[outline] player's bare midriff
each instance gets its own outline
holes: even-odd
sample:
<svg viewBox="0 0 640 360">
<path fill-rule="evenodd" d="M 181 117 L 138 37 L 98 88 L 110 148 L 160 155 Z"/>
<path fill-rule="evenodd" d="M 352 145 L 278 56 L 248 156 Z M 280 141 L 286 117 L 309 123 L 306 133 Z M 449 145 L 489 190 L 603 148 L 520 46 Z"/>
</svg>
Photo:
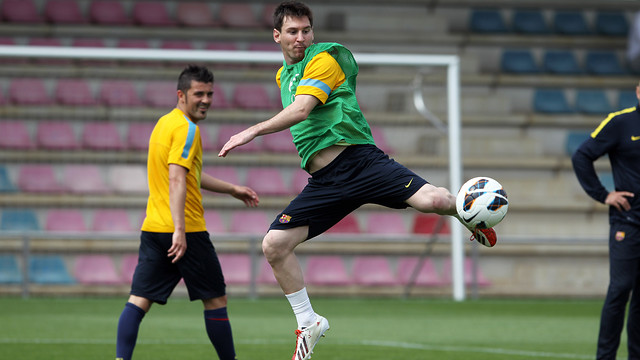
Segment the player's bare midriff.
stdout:
<svg viewBox="0 0 640 360">
<path fill-rule="evenodd" d="M 316 171 L 321 169 L 333 161 L 347 146 L 335 145 L 326 148 L 319 151 L 310 161 L 308 166 L 308 170 L 310 174 L 314 173 Z"/>
</svg>

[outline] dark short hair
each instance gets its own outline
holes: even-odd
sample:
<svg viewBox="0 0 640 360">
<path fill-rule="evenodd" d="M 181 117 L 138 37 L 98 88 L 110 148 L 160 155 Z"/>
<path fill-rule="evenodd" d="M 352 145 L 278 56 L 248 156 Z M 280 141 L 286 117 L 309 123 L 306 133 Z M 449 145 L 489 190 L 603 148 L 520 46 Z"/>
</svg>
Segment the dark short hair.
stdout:
<svg viewBox="0 0 640 360">
<path fill-rule="evenodd" d="M 181 73 L 178 80 L 177 89 L 182 91 L 186 93 L 190 89 L 192 80 L 199 82 L 206 83 L 213 83 L 214 77 L 211 71 L 207 68 L 203 66 L 195 65 L 188 65 Z"/>
<path fill-rule="evenodd" d="M 285 17 L 307 17 L 309 20 L 311 26 L 313 27 L 313 16 L 310 8 L 305 4 L 301 2 L 297 1 L 286 1 L 279 4 L 274 11 L 273 17 L 274 29 L 281 31 L 283 22 Z"/>
</svg>

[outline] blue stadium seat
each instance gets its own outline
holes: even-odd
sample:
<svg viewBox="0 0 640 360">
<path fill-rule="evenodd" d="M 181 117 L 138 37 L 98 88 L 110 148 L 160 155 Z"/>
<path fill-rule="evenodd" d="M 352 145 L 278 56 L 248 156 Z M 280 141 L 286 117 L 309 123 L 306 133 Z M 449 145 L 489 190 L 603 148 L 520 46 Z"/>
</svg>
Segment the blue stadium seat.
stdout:
<svg viewBox="0 0 640 360">
<path fill-rule="evenodd" d="M 502 72 L 520 74 L 527 74 L 538 73 L 539 69 L 530 50 L 506 50 L 502 53 L 501 64 Z"/>
<path fill-rule="evenodd" d="M 512 21 L 512 26 L 514 31 L 518 33 L 527 34 L 549 34 L 549 29 L 542 12 L 535 10 L 515 10 L 513 14 Z"/>
<path fill-rule="evenodd" d="M 570 113 L 574 112 L 573 108 L 569 104 L 563 89 L 536 89 L 534 91 L 533 108 L 535 112 L 553 114 L 566 113 Z"/>
<path fill-rule="evenodd" d="M 582 73 L 582 71 L 573 52 L 569 50 L 547 50 L 543 57 L 543 68 L 545 72 L 556 74 L 569 75 Z"/>
<path fill-rule="evenodd" d="M 570 131 L 567 135 L 565 146 L 566 154 L 570 156 L 574 153 L 583 142 L 590 137 L 590 132 L 580 131 Z"/>
<path fill-rule="evenodd" d="M 62 257 L 55 255 L 34 255 L 29 258 L 29 278 L 31 282 L 39 284 L 73 284 L 76 282 L 69 273 Z"/>
<path fill-rule="evenodd" d="M 612 36 L 627 36 L 629 29 L 629 24 L 625 15 L 623 12 L 613 11 L 609 11 L 607 12 L 598 12 L 595 17 L 595 27 L 596 33 L 603 35 Z"/>
<path fill-rule="evenodd" d="M 0 219 L 0 229 L 10 231 L 36 231 L 41 229 L 36 215 L 32 210 L 24 209 L 3 209 Z"/>
<path fill-rule="evenodd" d="M 596 75 L 622 75 L 627 74 L 626 69 L 621 66 L 619 59 L 616 53 L 612 51 L 604 51 L 595 50 L 587 52 L 585 59 L 585 67 L 588 73 Z"/>
<path fill-rule="evenodd" d="M 470 18 L 469 27 L 472 32 L 483 33 L 506 33 L 508 30 L 500 10 L 494 9 L 474 9 L 471 11 Z"/>
<path fill-rule="evenodd" d="M 0 166 L 0 192 L 12 192 L 16 191 L 16 188 L 9 176 L 8 171 L 5 166 Z"/>
<path fill-rule="evenodd" d="M 0 255 L 0 284 L 14 284 L 22 282 L 22 273 L 18 264 L 16 257 L 12 255 Z"/>
<path fill-rule="evenodd" d="M 634 107 L 638 105 L 638 99 L 635 91 L 628 90 L 630 91 L 620 91 L 618 95 L 618 98 L 617 109 L 625 109 L 630 107 Z"/>
<path fill-rule="evenodd" d="M 612 112 L 613 109 L 604 90 L 598 89 L 579 89 L 576 93 L 576 98 L 575 107 L 578 112 L 589 114 L 606 114 Z"/>
<path fill-rule="evenodd" d="M 559 11 L 554 14 L 553 21 L 553 26 L 556 33 L 566 35 L 588 35 L 592 33 L 591 29 L 590 29 L 582 12 L 580 11 Z"/>
</svg>

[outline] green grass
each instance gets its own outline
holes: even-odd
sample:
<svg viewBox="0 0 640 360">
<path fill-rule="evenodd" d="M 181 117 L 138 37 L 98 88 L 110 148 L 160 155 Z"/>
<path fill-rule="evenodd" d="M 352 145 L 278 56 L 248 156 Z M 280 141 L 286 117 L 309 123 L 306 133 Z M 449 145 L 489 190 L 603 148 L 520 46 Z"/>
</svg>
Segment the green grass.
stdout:
<svg viewBox="0 0 640 360">
<path fill-rule="evenodd" d="M 470 360 L 535 359 L 594 359 L 601 300 L 578 301 L 544 300 L 482 300 L 457 303 L 449 300 L 347 299 L 326 299 L 314 298 L 314 309 L 329 319 L 332 328 L 316 348 L 313 360 L 319 360 L 460 359 Z M 17 298 L 0 298 L 0 346 L 3 359 L 113 359 L 115 355 L 115 339 L 117 322 L 126 298 L 34 298 L 25 300 Z M 154 305 L 142 324 L 134 359 L 217 359 L 205 333 L 201 302 L 189 302 L 182 298 L 172 298 L 166 306 Z M 293 350 L 295 319 L 287 302 L 284 297 L 256 300 L 231 298 L 229 307 L 238 358 L 242 360 L 267 359 L 289 359 Z M 622 344 L 619 355 L 624 357 L 626 344 Z"/>
</svg>

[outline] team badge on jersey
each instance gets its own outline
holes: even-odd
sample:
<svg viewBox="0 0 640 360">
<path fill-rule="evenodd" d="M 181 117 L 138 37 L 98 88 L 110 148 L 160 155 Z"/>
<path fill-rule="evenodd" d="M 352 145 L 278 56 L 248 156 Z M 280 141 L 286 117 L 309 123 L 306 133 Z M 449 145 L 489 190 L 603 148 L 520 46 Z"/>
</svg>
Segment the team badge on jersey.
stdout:
<svg viewBox="0 0 640 360">
<path fill-rule="evenodd" d="M 291 216 L 284 214 L 279 218 L 279 222 L 283 224 L 289 223 L 291 219 Z"/>
<path fill-rule="evenodd" d="M 623 231 L 617 231 L 615 235 L 615 240 L 618 241 L 623 241 L 625 237 L 625 232 Z"/>
</svg>

